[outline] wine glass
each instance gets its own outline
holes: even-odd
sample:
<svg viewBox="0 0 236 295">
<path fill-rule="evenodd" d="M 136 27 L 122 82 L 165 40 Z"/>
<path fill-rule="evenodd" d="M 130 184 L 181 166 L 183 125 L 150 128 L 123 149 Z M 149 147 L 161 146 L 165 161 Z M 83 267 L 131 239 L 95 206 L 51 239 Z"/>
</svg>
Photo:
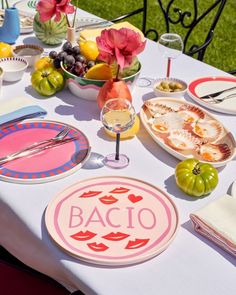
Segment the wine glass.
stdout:
<svg viewBox="0 0 236 295">
<path fill-rule="evenodd" d="M 113 98 L 115 99 L 110 99 L 106 102 L 101 111 L 101 120 L 104 126 L 107 130 L 112 131 L 116 133 L 116 152 L 112 154 L 106 156 L 103 161 L 106 166 L 117 169 L 126 167 L 129 163 L 129 159 L 125 154 L 120 154 L 119 150 L 120 146 L 120 133 L 126 131 L 131 128 L 134 123 L 136 114 L 134 108 L 129 100 L 121 98 Z"/>
<path fill-rule="evenodd" d="M 172 33 L 166 33 L 162 35 L 161 35 L 158 41 L 158 43 L 159 49 L 163 56 L 167 58 L 167 67 L 166 78 L 169 78 L 170 74 L 171 60 L 177 58 L 183 51 L 183 47 L 184 47 L 182 39 L 178 34 Z"/>
</svg>

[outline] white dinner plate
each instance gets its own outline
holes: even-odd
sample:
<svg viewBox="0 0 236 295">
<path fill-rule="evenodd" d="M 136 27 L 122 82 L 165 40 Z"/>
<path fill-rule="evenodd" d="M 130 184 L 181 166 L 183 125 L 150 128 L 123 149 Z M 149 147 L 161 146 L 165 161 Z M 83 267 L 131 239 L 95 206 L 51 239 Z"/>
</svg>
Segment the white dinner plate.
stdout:
<svg viewBox="0 0 236 295">
<path fill-rule="evenodd" d="M 188 93 L 191 98 L 195 101 L 203 106 L 215 111 L 230 114 L 236 115 L 236 88 L 223 93 L 216 97 L 215 96 L 215 100 L 211 99 L 203 99 L 200 97 L 210 94 L 223 90 L 231 88 L 235 86 L 236 87 L 236 78 L 232 77 L 201 77 L 191 82 L 188 87 Z M 224 101 L 216 103 L 216 100 L 222 98 L 231 95 L 231 97 L 224 100 Z M 232 96 L 233 93 L 235 96 Z"/>
<path fill-rule="evenodd" d="M 21 0 L 23 1 L 19 1 L 14 4 L 14 8 L 15 6 L 20 12 L 33 15 L 36 13 L 36 7 L 37 1 L 35 0 Z"/>
</svg>

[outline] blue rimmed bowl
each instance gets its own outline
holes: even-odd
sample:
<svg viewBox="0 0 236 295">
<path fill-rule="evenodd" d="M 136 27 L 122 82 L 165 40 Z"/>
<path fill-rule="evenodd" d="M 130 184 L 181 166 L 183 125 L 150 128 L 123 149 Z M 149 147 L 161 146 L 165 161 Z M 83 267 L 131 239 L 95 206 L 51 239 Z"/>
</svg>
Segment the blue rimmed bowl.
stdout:
<svg viewBox="0 0 236 295">
<path fill-rule="evenodd" d="M 107 80 L 98 80 L 88 79 L 83 77 L 79 77 L 67 71 L 64 67 L 62 63 L 61 62 L 61 67 L 64 73 L 64 75 L 66 80 L 67 86 L 71 92 L 71 93 L 80 98 L 87 100 L 96 101 L 98 93 L 100 89 L 104 84 Z M 127 84 L 131 92 L 133 90 L 135 83 L 139 76 L 141 69 L 141 63 L 140 66 L 139 71 L 134 74 L 123 79 Z"/>
</svg>

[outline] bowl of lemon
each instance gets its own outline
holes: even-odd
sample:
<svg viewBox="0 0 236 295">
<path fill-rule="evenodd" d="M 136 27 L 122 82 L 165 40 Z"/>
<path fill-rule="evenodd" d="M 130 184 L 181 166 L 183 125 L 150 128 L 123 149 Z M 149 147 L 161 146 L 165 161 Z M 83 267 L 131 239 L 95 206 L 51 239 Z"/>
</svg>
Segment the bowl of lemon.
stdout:
<svg viewBox="0 0 236 295">
<path fill-rule="evenodd" d="M 99 90 L 107 80 L 115 78 L 117 70 L 116 65 L 109 65 L 97 59 L 99 54 L 96 42 L 89 39 L 74 46 L 69 42 L 63 43 L 62 50 L 58 53 L 54 51 L 50 52 L 49 56 L 53 61 L 55 68 L 61 68 L 65 77 L 67 86 L 71 92 L 71 93 L 80 98 L 88 100 L 96 101 Z M 119 75 L 119 78 L 124 80 L 132 91 L 141 69 L 141 63 L 136 58 L 131 65 L 123 70 Z"/>
</svg>

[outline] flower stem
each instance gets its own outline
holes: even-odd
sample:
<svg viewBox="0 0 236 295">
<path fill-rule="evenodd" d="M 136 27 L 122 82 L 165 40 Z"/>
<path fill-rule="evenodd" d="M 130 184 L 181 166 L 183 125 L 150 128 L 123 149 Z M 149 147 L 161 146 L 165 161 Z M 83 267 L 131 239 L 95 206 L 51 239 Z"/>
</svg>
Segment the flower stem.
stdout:
<svg viewBox="0 0 236 295">
<path fill-rule="evenodd" d="M 77 12 L 77 6 L 76 8 L 73 19 L 72 27 L 75 27 L 76 16 Z"/>
<path fill-rule="evenodd" d="M 6 0 L 6 5 L 7 9 L 9 9 L 9 5 L 8 0 Z"/>
<path fill-rule="evenodd" d="M 65 16 L 66 16 L 66 19 L 68 27 L 71 27 L 70 24 L 67 13 Z"/>
<path fill-rule="evenodd" d="M 115 80 L 119 80 L 118 76 L 119 76 L 120 67 L 119 63 L 118 65 L 116 75 Z"/>
</svg>

